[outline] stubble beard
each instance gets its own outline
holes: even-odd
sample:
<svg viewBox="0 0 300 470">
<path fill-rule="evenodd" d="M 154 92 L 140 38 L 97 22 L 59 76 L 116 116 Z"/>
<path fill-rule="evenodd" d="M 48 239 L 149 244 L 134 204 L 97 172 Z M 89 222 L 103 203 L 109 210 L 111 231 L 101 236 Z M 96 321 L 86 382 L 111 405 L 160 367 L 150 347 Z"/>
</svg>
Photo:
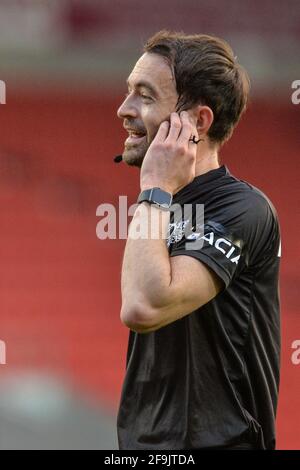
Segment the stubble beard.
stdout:
<svg viewBox="0 0 300 470">
<path fill-rule="evenodd" d="M 136 167 L 141 168 L 144 159 L 147 151 L 150 145 L 150 144 L 146 138 L 142 143 L 138 145 L 130 144 L 125 145 L 123 153 L 123 160 L 127 165 Z"/>
</svg>

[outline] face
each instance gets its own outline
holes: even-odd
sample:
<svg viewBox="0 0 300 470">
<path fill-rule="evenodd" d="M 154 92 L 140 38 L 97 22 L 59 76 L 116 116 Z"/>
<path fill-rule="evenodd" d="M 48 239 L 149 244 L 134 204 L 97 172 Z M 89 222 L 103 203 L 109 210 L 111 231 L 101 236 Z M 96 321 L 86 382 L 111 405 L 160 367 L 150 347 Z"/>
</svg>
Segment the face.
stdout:
<svg viewBox="0 0 300 470">
<path fill-rule="evenodd" d="M 176 90 L 175 79 L 173 78 L 171 69 L 166 61 L 162 56 L 152 53 L 145 53 L 139 59 L 127 80 L 128 86 L 128 92 L 124 101 L 118 110 L 118 117 L 124 120 L 123 125 L 128 132 L 129 136 L 124 143 L 123 160 L 129 165 L 141 167 L 144 158 L 148 148 L 155 136 L 162 121 L 168 120 L 170 115 L 175 109 L 177 103 L 178 95 Z"/>
</svg>

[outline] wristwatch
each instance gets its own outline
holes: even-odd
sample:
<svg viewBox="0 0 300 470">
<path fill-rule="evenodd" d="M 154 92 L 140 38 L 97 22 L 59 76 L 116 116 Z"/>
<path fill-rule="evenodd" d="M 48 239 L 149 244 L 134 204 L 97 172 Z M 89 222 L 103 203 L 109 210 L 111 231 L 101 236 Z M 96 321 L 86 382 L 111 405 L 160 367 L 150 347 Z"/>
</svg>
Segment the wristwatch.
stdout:
<svg viewBox="0 0 300 470">
<path fill-rule="evenodd" d="M 169 210 L 172 204 L 172 200 L 173 198 L 172 194 L 163 190 L 158 187 L 154 187 L 143 191 L 140 194 L 138 198 L 137 203 L 147 202 L 158 206 L 162 209 L 167 210 Z"/>
</svg>

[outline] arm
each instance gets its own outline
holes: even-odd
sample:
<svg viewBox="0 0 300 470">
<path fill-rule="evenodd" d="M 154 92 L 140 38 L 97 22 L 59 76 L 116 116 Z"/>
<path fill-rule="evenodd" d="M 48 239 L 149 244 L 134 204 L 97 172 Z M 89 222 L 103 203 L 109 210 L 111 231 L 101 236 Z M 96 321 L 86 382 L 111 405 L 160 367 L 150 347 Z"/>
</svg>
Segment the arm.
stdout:
<svg viewBox="0 0 300 470">
<path fill-rule="evenodd" d="M 156 330 L 190 313 L 215 297 L 222 287 L 222 281 L 211 270 L 198 260 L 188 256 L 177 256 L 170 259 L 164 236 L 167 230 L 170 214 L 152 206 L 144 202 L 136 211 L 132 221 L 125 250 L 122 271 L 122 301 L 121 320 L 128 327 L 140 333 L 145 333 Z M 152 237 L 135 239 L 132 228 L 138 225 L 145 227 L 149 224 L 150 216 L 152 233 L 160 233 L 156 240 Z"/>
</svg>

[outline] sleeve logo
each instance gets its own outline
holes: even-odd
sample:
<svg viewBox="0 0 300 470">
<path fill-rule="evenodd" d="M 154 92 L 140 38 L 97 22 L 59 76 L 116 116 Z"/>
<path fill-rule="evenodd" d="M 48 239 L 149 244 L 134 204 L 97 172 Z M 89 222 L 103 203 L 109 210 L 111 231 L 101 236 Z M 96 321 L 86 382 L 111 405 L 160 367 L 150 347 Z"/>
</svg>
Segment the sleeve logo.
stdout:
<svg viewBox="0 0 300 470">
<path fill-rule="evenodd" d="M 225 232 L 223 236 L 211 230 L 213 224 L 220 233 L 220 228 L 225 229 L 218 224 L 211 222 L 207 225 L 198 228 L 199 231 L 193 232 L 186 234 L 185 229 L 189 220 L 175 224 L 169 224 L 169 235 L 167 243 L 169 248 L 172 244 L 180 242 L 184 237 L 187 243 L 185 249 L 190 250 L 198 250 L 205 249 L 208 245 L 213 247 L 221 253 L 232 263 L 237 265 L 241 256 L 241 241 L 236 239 L 234 243 L 228 239 Z"/>
<path fill-rule="evenodd" d="M 201 233 L 196 239 L 195 236 L 197 234 L 193 234 L 193 239 L 201 240 L 205 241 L 209 243 L 209 245 L 214 246 L 218 250 L 225 255 L 225 257 L 229 259 L 232 263 L 237 264 L 239 260 L 241 255 L 239 246 L 235 245 L 231 242 L 225 238 L 219 237 L 212 231 L 201 236 Z"/>
</svg>

